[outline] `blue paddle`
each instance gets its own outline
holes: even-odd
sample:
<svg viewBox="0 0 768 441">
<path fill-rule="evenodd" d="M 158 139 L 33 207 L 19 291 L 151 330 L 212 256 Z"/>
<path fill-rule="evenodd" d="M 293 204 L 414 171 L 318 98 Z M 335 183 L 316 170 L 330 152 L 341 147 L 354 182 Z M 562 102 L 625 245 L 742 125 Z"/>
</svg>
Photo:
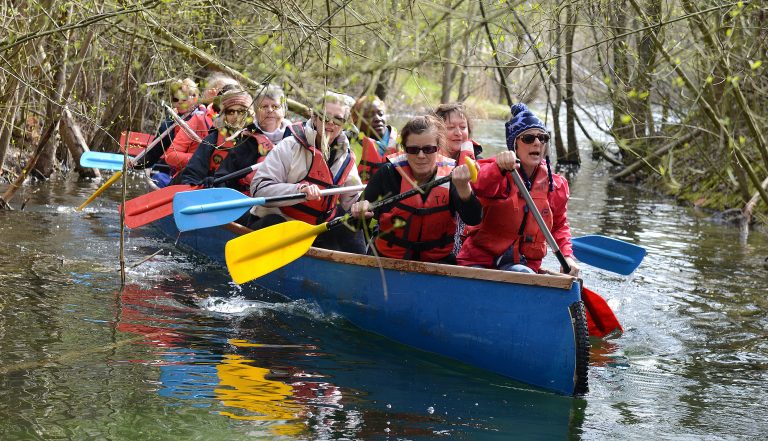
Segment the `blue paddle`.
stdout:
<svg viewBox="0 0 768 441">
<path fill-rule="evenodd" d="M 589 235 L 581 237 L 572 238 L 573 250 L 575 257 L 581 261 L 593 266 L 623 275 L 629 275 L 637 268 L 642 261 L 646 253 L 644 248 L 621 240 L 599 235 Z"/>
<path fill-rule="evenodd" d="M 261 197 L 251 198 L 236 190 L 229 188 L 212 188 L 192 191 L 180 192 L 174 195 L 173 204 L 173 211 L 175 223 L 180 232 L 222 225 L 236 220 L 246 213 L 250 207 L 276 202 L 293 200 L 300 201 L 306 197 L 306 193 L 299 193 L 270 197 Z M 321 190 L 320 195 L 325 196 L 362 191 L 366 186 L 360 185 Z"/>
<path fill-rule="evenodd" d="M 80 158 L 80 165 L 85 168 L 95 168 L 113 170 L 122 170 L 124 158 L 123 154 L 89 151 L 84 151 Z M 134 158 L 129 157 L 129 161 Z M 130 161 L 129 163 L 129 169 L 131 166 Z"/>
</svg>

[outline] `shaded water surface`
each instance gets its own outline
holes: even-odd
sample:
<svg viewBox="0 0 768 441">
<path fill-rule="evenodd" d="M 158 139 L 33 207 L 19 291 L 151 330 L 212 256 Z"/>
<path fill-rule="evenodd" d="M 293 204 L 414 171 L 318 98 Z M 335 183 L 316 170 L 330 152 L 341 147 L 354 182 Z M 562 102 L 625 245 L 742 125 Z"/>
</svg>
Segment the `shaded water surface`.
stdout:
<svg viewBox="0 0 768 441">
<path fill-rule="evenodd" d="M 73 210 L 98 184 L 57 182 L 26 188 L 18 200 L 30 198 L 25 211 L 0 212 L 0 439 L 236 440 L 241 439 L 469 439 L 760 439 L 768 432 L 768 289 L 768 237 L 758 231 L 743 242 L 736 228 L 711 222 L 656 195 L 609 182 L 604 164 L 592 164 L 584 151 L 585 164 L 571 182 L 570 220 L 574 235 L 603 234 L 643 245 L 650 254 L 632 277 L 617 276 L 584 266 L 584 284 L 607 298 L 626 328 L 622 338 L 592 344 L 589 392 L 582 400 L 548 394 L 473 368 L 410 349 L 360 331 L 304 302 L 286 302 L 271 292 L 250 293 L 247 299 L 221 267 L 179 249 L 148 227 L 127 233 L 125 256 L 129 267 L 161 249 L 154 259 L 128 270 L 126 289 L 119 290 L 117 188 L 80 214 Z M 502 133 L 496 122 L 478 139 L 493 153 Z M 130 194 L 139 194 L 141 182 L 132 180 Z"/>
</svg>

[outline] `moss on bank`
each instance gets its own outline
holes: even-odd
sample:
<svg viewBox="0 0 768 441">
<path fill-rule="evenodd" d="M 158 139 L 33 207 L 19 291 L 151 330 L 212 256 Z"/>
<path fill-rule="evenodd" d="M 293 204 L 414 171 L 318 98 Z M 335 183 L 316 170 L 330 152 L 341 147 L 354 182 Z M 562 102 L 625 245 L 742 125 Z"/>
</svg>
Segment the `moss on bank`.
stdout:
<svg viewBox="0 0 768 441">
<path fill-rule="evenodd" d="M 747 202 L 738 190 L 738 182 L 727 153 L 716 148 L 705 136 L 686 146 L 664 156 L 654 165 L 661 174 L 646 170 L 639 181 L 643 185 L 673 197 L 680 203 L 711 212 L 714 217 L 722 218 L 723 213 L 743 210 Z M 768 206 L 760 199 L 752 213 L 753 221 L 768 227 Z M 755 193 L 755 189 L 750 183 L 749 188 L 750 197 Z"/>
</svg>

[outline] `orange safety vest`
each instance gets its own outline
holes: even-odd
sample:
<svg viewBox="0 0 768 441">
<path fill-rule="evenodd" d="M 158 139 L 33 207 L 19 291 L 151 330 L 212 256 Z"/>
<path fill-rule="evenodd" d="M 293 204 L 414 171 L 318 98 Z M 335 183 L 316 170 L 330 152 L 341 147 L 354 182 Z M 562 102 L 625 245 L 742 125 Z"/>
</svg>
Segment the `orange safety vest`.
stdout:
<svg viewBox="0 0 768 441">
<path fill-rule="evenodd" d="M 386 257 L 433 262 L 443 259 L 452 252 L 456 227 L 455 217 L 451 215 L 449 206 L 450 194 L 450 181 L 429 190 L 425 201 L 421 193 L 393 204 L 390 210 L 381 214 L 379 218 L 379 229 L 380 233 L 375 242 L 376 247 L 380 254 Z M 401 182 L 400 193 L 411 189 L 415 180 L 405 154 L 396 154 L 388 157 L 402 177 Z M 455 162 L 438 154 L 435 179 L 450 175 Z M 399 228 L 395 223 L 402 224 Z"/>
<path fill-rule="evenodd" d="M 472 246 L 486 250 L 496 258 L 502 255 L 511 247 L 513 252 L 513 263 L 521 263 L 520 255 L 529 260 L 541 260 L 546 255 L 547 249 L 546 240 L 532 214 L 528 213 L 525 200 L 516 188 L 512 176 L 507 173 L 507 181 L 513 193 L 507 199 L 494 199 L 480 198 L 484 211 L 483 218 L 480 224 L 476 226 L 469 226 L 465 229 L 467 236 L 472 238 Z M 553 224 L 553 215 L 548 201 L 549 189 L 549 180 L 546 166 L 540 164 L 534 173 L 534 179 L 529 193 L 550 231 Z"/>
<path fill-rule="evenodd" d="M 292 134 L 301 145 L 312 153 L 312 162 L 307 173 L 298 183 L 314 184 L 323 189 L 336 188 L 345 182 L 347 177 L 355 166 L 354 155 L 348 147 L 347 156 L 344 163 L 335 176 L 332 173 L 322 155 L 321 151 L 308 143 L 302 124 L 296 124 L 289 127 Z M 330 220 L 335 216 L 336 208 L 340 195 L 330 195 L 315 201 L 307 201 L 290 206 L 280 207 L 281 213 L 294 219 L 317 225 Z"/>
<path fill-rule="evenodd" d="M 380 155 L 378 146 L 375 140 L 367 136 L 362 139 L 361 159 L 358 165 L 358 170 L 362 183 L 367 183 L 370 179 L 387 161 L 387 156 L 398 152 L 397 147 L 389 147 L 385 150 L 384 155 Z M 391 128 L 390 138 L 398 135 Z"/>
</svg>

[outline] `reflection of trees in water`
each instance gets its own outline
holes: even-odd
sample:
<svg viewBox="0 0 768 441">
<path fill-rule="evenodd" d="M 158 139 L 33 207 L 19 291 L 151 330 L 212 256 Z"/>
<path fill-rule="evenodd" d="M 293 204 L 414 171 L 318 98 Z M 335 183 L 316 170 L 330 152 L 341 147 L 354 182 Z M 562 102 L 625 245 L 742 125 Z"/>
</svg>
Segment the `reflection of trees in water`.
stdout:
<svg viewBox="0 0 768 441">
<path fill-rule="evenodd" d="M 642 229 L 642 219 L 646 216 L 654 215 L 646 210 L 641 210 L 641 203 L 640 192 L 625 185 L 607 182 L 605 201 L 601 211 L 597 215 L 597 229 L 596 233 L 619 238 L 634 243 L 638 243 L 638 236 Z"/>
<path fill-rule="evenodd" d="M 243 351 L 264 349 L 264 345 L 249 343 L 244 340 L 229 339 L 228 345 L 213 342 L 208 338 L 200 338 L 187 332 L 189 326 L 201 326 L 189 319 L 190 311 L 174 305 L 171 292 L 160 289 L 143 289 L 135 285 L 127 285 L 121 294 L 121 312 L 117 330 L 145 336 L 144 343 L 158 349 L 155 354 L 137 362 L 158 365 L 160 370 L 158 395 L 171 399 L 188 401 L 191 406 L 206 407 L 222 406 L 221 415 L 241 421 L 252 421 L 274 436 L 297 436 L 308 431 L 329 436 L 339 433 L 354 434 L 362 422 L 358 412 L 351 409 L 343 411 L 341 390 L 327 381 L 314 381 L 315 377 L 291 366 L 283 366 L 273 369 L 256 365 L 256 358 L 263 364 L 271 365 L 270 350 L 252 359 L 243 355 L 230 353 L 221 354 L 217 349 L 228 348 Z"/>
</svg>

